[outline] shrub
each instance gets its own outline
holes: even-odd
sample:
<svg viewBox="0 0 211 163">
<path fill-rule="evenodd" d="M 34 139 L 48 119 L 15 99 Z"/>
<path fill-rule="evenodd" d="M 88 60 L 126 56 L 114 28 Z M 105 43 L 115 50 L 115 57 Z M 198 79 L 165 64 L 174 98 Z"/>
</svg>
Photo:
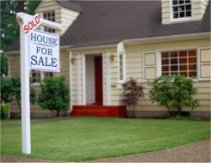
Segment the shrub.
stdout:
<svg viewBox="0 0 211 163">
<path fill-rule="evenodd" d="M 1 104 L 1 119 L 8 119 L 9 117 L 9 105 L 4 103 L 5 104 Z"/>
<path fill-rule="evenodd" d="M 11 79 L 7 77 L 2 77 L 0 78 L 1 80 L 0 88 L 1 90 L 1 94 L 0 92 L 1 98 L 1 104 L 4 103 L 10 103 L 8 102 L 12 101 L 12 92 L 13 88 L 12 87 Z"/>
<path fill-rule="evenodd" d="M 177 115 L 180 115 L 181 111 L 182 111 L 183 107 L 191 107 L 192 109 L 197 107 L 198 105 L 198 100 L 193 97 L 196 93 L 196 87 L 195 89 L 193 85 L 193 81 L 191 78 L 187 78 L 180 76 L 162 76 L 153 81 L 152 88 L 149 93 L 150 93 L 150 97 L 153 102 L 157 102 L 161 105 L 166 107 L 168 110 L 170 116 L 170 112 L 172 111 L 176 111 Z"/>
<path fill-rule="evenodd" d="M 132 78 L 130 79 L 129 80 L 122 84 L 123 88 L 123 97 L 122 101 L 127 105 L 133 110 L 133 114 L 134 114 L 136 105 L 137 105 L 138 101 L 141 96 L 143 96 L 143 86 L 134 79 Z"/>
<path fill-rule="evenodd" d="M 46 78 L 41 85 L 41 92 L 39 95 L 38 99 L 38 103 L 43 109 L 47 109 L 56 111 L 56 116 L 59 116 L 59 114 L 61 110 L 65 110 L 69 105 L 68 87 L 65 84 L 65 78 L 63 77 L 56 77 L 52 78 Z"/>
<path fill-rule="evenodd" d="M 19 76 L 15 76 L 10 78 L 8 77 L 1 77 L 1 103 L 8 103 L 13 100 L 15 100 L 16 101 L 19 108 L 21 111 L 21 83 L 20 78 Z M 30 97 L 31 103 L 35 103 L 36 101 L 36 94 L 34 89 L 32 87 L 30 90 Z"/>
</svg>

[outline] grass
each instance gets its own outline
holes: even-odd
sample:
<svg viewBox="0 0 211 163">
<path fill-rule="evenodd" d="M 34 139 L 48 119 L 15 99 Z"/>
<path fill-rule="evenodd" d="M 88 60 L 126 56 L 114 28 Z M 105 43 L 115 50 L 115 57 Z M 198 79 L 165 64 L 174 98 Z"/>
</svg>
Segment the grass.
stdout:
<svg viewBox="0 0 211 163">
<path fill-rule="evenodd" d="M 164 120 L 144 119 L 123 119 L 101 118 L 67 118 L 63 119 L 31 120 L 32 136 L 32 153 L 29 157 L 52 160 L 75 161 L 91 160 L 94 159 L 119 156 L 167 149 L 173 147 L 194 142 L 205 139 L 210 138 L 210 122 L 186 120 L 176 120 L 168 119 Z M 11 155 L 22 156 L 21 151 L 21 120 L 5 120 L 1 122 L 1 154 L 6 155 Z"/>
</svg>

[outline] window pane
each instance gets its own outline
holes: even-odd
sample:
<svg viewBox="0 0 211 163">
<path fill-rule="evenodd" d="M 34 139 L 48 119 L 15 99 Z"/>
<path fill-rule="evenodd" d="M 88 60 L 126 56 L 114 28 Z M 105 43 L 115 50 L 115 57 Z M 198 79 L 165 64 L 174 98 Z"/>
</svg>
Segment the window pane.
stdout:
<svg viewBox="0 0 211 163">
<path fill-rule="evenodd" d="M 196 77 L 197 75 L 197 73 L 195 72 L 189 72 L 189 77 Z"/>
<path fill-rule="evenodd" d="M 171 71 L 177 71 L 178 69 L 178 65 L 171 65 Z"/>
<path fill-rule="evenodd" d="M 185 18 L 185 12 L 180 12 L 179 15 L 179 17 L 183 18 L 184 16 Z"/>
<path fill-rule="evenodd" d="M 180 75 L 186 77 L 187 77 L 187 72 L 180 72 Z"/>
<path fill-rule="evenodd" d="M 178 55 L 177 52 L 171 52 L 170 55 L 170 57 L 176 57 L 176 59 Z"/>
<path fill-rule="evenodd" d="M 177 0 L 173 0 L 173 5 L 177 5 L 178 3 L 178 1 Z"/>
<path fill-rule="evenodd" d="M 171 64 L 178 64 L 178 63 L 177 59 L 173 59 L 175 58 L 171 59 Z"/>
<path fill-rule="evenodd" d="M 189 58 L 189 63 L 196 63 L 196 58 Z"/>
<path fill-rule="evenodd" d="M 192 71 L 194 70 L 195 72 L 196 68 L 196 65 L 189 65 L 189 70 Z"/>
<path fill-rule="evenodd" d="M 184 8 L 186 8 L 184 6 L 180 6 L 178 9 L 178 11 L 183 12 L 184 12 Z"/>
<path fill-rule="evenodd" d="M 169 69 L 169 66 L 162 66 L 162 71 L 167 71 L 168 73 Z"/>
<path fill-rule="evenodd" d="M 173 12 L 178 12 L 178 7 L 173 7 Z"/>
<path fill-rule="evenodd" d="M 178 18 L 178 13 L 174 13 L 174 18 Z"/>
<path fill-rule="evenodd" d="M 196 57 L 196 51 L 194 50 L 190 51 L 188 51 L 188 56 L 191 57 Z"/>
<path fill-rule="evenodd" d="M 186 51 L 183 51 L 179 52 L 179 57 L 187 57 L 187 52 Z"/>
<path fill-rule="evenodd" d="M 187 64 L 187 58 L 180 58 L 179 61 L 180 64 Z"/>
<path fill-rule="evenodd" d="M 186 13 L 186 17 L 190 17 L 191 15 L 191 11 L 187 11 Z"/>
<path fill-rule="evenodd" d="M 168 58 L 169 57 L 169 53 L 167 52 L 163 53 L 162 54 L 162 58 Z"/>
<path fill-rule="evenodd" d="M 187 71 L 187 65 L 180 65 L 179 70 L 182 71 Z"/>
<path fill-rule="evenodd" d="M 162 59 L 162 65 L 168 65 L 169 63 L 169 59 Z"/>
<path fill-rule="evenodd" d="M 179 0 L 179 4 L 184 4 L 184 0 Z"/>
<path fill-rule="evenodd" d="M 186 7 L 186 10 L 191 10 L 191 5 L 186 5 L 185 9 Z"/>
</svg>

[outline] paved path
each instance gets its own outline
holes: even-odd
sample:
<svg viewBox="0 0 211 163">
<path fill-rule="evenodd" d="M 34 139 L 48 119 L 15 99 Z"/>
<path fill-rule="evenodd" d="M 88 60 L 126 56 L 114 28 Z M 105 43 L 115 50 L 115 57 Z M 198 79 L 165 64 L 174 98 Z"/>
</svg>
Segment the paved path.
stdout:
<svg viewBox="0 0 211 163">
<path fill-rule="evenodd" d="M 210 143 L 210 139 L 208 140 L 206 140 L 191 144 L 173 148 L 167 150 L 155 152 L 149 152 L 151 153 L 133 155 L 120 157 L 107 159 L 94 160 L 97 162 L 211 162 L 211 156 Z"/>
<path fill-rule="evenodd" d="M 96 160 L 92 161 L 95 162 L 211 162 L 211 158 L 210 153 L 211 155 L 210 145 L 211 141 L 210 140 L 206 140 L 191 144 L 173 148 L 167 150 L 155 152 L 149 152 L 151 153 L 133 155 L 120 157 Z M 0 162 L 52 162 L 52 161 L 36 159 L 23 157 L 9 156 L 2 156 L 0 160 L 2 161 Z"/>
</svg>

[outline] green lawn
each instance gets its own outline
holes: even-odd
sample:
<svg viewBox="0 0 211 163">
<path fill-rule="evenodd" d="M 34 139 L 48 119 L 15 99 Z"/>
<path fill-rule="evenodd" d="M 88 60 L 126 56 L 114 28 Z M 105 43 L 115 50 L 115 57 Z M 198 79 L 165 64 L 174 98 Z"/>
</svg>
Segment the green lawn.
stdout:
<svg viewBox="0 0 211 163">
<path fill-rule="evenodd" d="M 206 139 L 210 137 L 210 122 L 186 120 L 172 120 L 168 119 L 164 120 L 144 119 L 123 119 L 101 118 L 67 118 L 61 119 L 32 120 L 32 154 L 28 157 L 33 157 L 51 160 L 57 160 L 78 161 L 117 156 L 148 152 L 151 151 L 161 150 Z M 21 155 L 21 120 L 7 120 L 5 121 L 1 121 L 1 154 L 6 155 Z"/>
</svg>

